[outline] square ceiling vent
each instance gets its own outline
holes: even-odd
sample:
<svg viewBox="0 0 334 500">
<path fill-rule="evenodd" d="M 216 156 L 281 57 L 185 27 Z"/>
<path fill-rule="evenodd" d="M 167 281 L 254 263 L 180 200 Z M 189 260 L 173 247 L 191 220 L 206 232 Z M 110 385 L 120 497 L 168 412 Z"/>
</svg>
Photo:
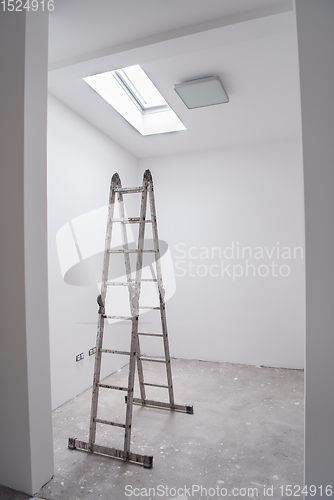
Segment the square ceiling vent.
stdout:
<svg viewBox="0 0 334 500">
<path fill-rule="evenodd" d="M 218 76 L 211 76 L 208 77 L 186 81 L 175 85 L 174 88 L 182 100 L 189 109 L 208 106 L 225 103 L 229 102 L 229 98 Z"/>
</svg>

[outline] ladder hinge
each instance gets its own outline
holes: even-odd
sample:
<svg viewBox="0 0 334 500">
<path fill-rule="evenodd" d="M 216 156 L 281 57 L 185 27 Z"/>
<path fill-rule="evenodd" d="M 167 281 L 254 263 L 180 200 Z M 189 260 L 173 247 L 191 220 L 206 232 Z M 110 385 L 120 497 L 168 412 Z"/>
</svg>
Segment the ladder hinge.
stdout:
<svg viewBox="0 0 334 500">
<path fill-rule="evenodd" d="M 99 306 L 98 314 L 103 315 L 105 315 L 105 310 L 104 303 L 103 303 L 101 294 L 99 294 L 97 298 L 97 302 Z"/>
</svg>

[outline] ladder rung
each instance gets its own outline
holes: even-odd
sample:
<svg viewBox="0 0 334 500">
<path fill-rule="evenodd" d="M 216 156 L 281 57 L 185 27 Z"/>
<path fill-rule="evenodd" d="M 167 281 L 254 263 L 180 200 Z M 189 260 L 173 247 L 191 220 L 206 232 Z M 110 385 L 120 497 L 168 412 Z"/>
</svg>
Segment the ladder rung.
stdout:
<svg viewBox="0 0 334 500">
<path fill-rule="evenodd" d="M 106 284 L 108 286 L 134 286 L 135 284 L 135 282 L 134 281 L 130 282 L 119 282 L 111 281 L 107 281 Z"/>
<path fill-rule="evenodd" d="M 157 333 L 150 333 L 142 332 L 138 332 L 138 335 L 151 336 L 163 337 L 163 334 Z"/>
<path fill-rule="evenodd" d="M 110 249 L 109 248 L 108 253 L 138 253 L 139 251 L 139 249 Z M 157 252 L 153 249 L 146 249 L 148 250 L 143 250 L 144 253 L 152 253 Z"/>
<path fill-rule="evenodd" d="M 139 309 L 160 309 L 160 306 L 139 306 Z"/>
<path fill-rule="evenodd" d="M 144 385 L 149 386 L 164 388 L 168 389 L 168 386 L 166 385 L 157 384 L 149 383 L 144 383 Z"/>
<path fill-rule="evenodd" d="M 154 362 L 162 363 L 166 363 L 168 362 L 164 359 L 153 358 L 145 355 L 142 355 L 139 359 L 143 361 Z"/>
<path fill-rule="evenodd" d="M 128 391 L 128 389 L 127 387 L 115 386 L 104 384 L 99 383 L 98 386 L 99 387 L 104 388 L 111 389 L 115 390 Z"/>
<path fill-rule="evenodd" d="M 118 319 L 129 320 L 133 320 L 133 318 L 137 317 L 135 316 L 121 316 L 107 315 L 103 315 L 104 318 L 109 319 Z"/>
<path fill-rule="evenodd" d="M 131 353 L 127 351 L 123 351 L 115 350 L 105 349 L 101 348 L 100 351 L 102 353 L 118 354 L 123 355 L 130 355 Z"/>
<path fill-rule="evenodd" d="M 110 223 L 111 222 L 120 222 L 129 224 L 134 223 L 138 223 L 141 221 L 140 218 L 141 217 L 134 217 L 130 218 L 117 218 L 111 219 Z M 152 223 L 152 220 L 150 219 L 146 220 L 144 220 L 141 222 L 147 223 Z"/>
<path fill-rule="evenodd" d="M 139 309 L 151 309 L 149 310 L 153 309 L 155 310 L 160 309 L 160 306 L 139 306 Z"/>
<path fill-rule="evenodd" d="M 143 186 L 138 186 L 140 187 L 126 188 L 122 188 L 124 187 L 118 188 L 114 188 L 114 191 L 117 192 L 124 194 L 137 193 L 141 192 L 144 190 Z"/>
<path fill-rule="evenodd" d="M 138 253 L 139 250 L 137 249 L 110 249 L 109 248 L 108 253 Z"/>
<path fill-rule="evenodd" d="M 133 280 L 126 282 L 108 281 L 106 283 L 107 286 L 133 286 L 136 284 L 136 280 L 135 279 L 131 279 Z M 144 282 L 156 282 L 159 280 L 155 279 L 142 279 L 139 281 Z"/>
<path fill-rule="evenodd" d="M 114 426 L 118 427 L 125 428 L 125 424 L 118 423 L 102 419 L 96 418 L 94 418 L 94 421 L 97 423 L 105 424 Z"/>
</svg>

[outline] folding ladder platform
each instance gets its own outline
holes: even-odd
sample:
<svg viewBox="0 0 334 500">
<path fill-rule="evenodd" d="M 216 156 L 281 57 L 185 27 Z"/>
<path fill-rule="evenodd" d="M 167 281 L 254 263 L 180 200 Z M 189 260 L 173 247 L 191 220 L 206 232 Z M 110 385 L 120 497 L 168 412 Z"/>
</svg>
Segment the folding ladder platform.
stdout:
<svg viewBox="0 0 334 500">
<path fill-rule="evenodd" d="M 68 447 L 105 455 L 141 464 L 146 468 L 151 468 L 153 464 L 153 457 L 130 452 L 130 446 L 133 404 L 156 408 L 161 408 L 193 414 L 193 406 L 176 404 L 174 400 L 165 306 L 165 291 L 163 286 L 153 184 L 152 177 L 150 171 L 146 170 L 143 177 L 143 186 L 123 189 L 119 175 L 115 173 L 111 180 L 102 277 L 101 293 L 97 298 L 99 309 L 94 376 L 92 394 L 90 425 L 88 442 L 82 441 L 75 438 L 69 438 Z M 129 370 L 127 387 L 114 386 L 101 383 L 101 368 L 102 354 L 120 354 L 129 356 Z M 98 418 L 99 388 L 125 391 L 126 415 L 124 424 Z M 105 319 L 128 320 L 132 322 L 132 329 L 130 351 L 120 351 L 103 348 L 103 339 Z M 130 305 L 130 316 L 119 316 L 107 315 L 105 308 L 107 289 L 112 286 L 124 286 L 128 288 Z M 124 450 L 95 444 L 97 423 L 124 428 Z M 138 331 L 139 313 L 141 309 L 156 309 L 160 310 L 162 333 L 147 333 Z M 143 362 L 163 362 L 166 366 L 167 384 L 154 384 L 145 382 L 143 372 Z M 148 336 L 161 337 L 163 342 L 164 356 L 159 358 L 141 354 L 139 336 Z M 120 253 L 124 255 L 126 282 L 108 281 L 110 258 L 113 253 Z M 142 281 L 156 282 L 159 299 L 159 307 L 143 306 L 139 305 Z M 141 193 L 141 200 L 140 217 L 126 218 L 123 199 L 123 194 Z M 142 279 L 143 255 L 147 252 L 153 252 L 156 266 L 156 275 L 150 279 Z M 168 402 L 146 399 L 145 386 L 161 387 L 168 390 Z M 129 248 L 126 224 L 135 224 L 139 224 L 138 239 L 138 246 L 134 249 Z M 121 223 L 122 249 L 112 249 L 112 232 L 114 223 Z M 145 224 L 152 224 L 153 244 L 153 249 L 144 249 Z M 138 374 L 140 393 L 140 397 L 134 398 L 134 386 L 136 363 Z M 137 257 L 135 273 L 135 277 L 132 277 L 130 253 L 135 253 Z M 114 209 L 117 196 L 119 211 L 119 218 L 114 218 Z M 146 219 L 148 196 L 150 209 L 150 219 Z"/>
</svg>

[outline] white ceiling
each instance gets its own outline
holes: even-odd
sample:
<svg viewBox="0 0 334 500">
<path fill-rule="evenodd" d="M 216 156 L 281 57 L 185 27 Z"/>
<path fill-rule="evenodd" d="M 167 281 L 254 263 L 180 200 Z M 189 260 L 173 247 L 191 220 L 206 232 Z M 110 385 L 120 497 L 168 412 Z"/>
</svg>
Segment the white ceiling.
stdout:
<svg viewBox="0 0 334 500">
<path fill-rule="evenodd" d="M 52 94 L 107 135 L 139 158 L 151 156 L 287 139 L 299 135 L 299 89 L 295 25 L 291 2 L 280 0 L 184 0 L 97 0 L 57 0 L 55 11 L 50 16 L 49 62 L 49 87 Z M 186 126 L 187 131 L 143 137 L 122 118 L 83 81 L 82 77 L 132 64 L 140 64 Z M 230 98 L 230 103 L 210 107 L 188 110 L 174 91 L 174 84 L 189 79 L 212 75 L 219 75 Z"/>
</svg>

